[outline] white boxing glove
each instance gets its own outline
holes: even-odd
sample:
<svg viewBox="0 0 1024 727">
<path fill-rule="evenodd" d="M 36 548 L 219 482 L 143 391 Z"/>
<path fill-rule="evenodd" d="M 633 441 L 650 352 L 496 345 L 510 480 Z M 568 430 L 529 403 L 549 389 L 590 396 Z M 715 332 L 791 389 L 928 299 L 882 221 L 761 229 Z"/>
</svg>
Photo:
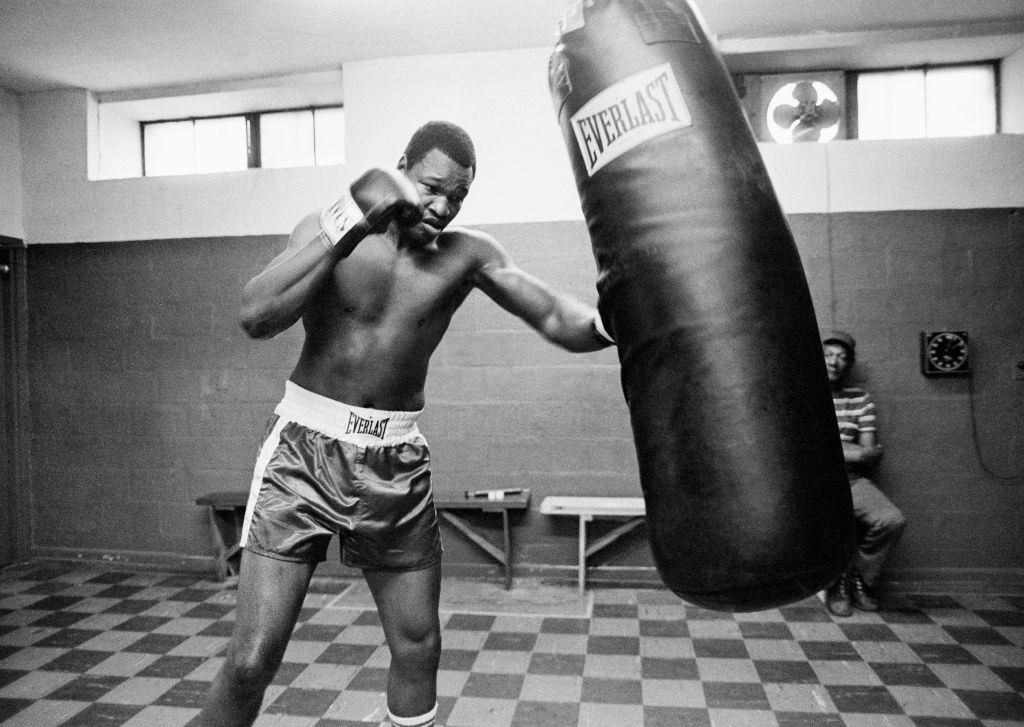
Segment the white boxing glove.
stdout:
<svg viewBox="0 0 1024 727">
<path fill-rule="evenodd" d="M 323 211 L 320 217 L 320 224 L 324 237 L 334 247 L 345 237 L 343 255 L 347 255 L 367 234 L 384 232 L 393 220 L 404 226 L 410 226 L 420 222 L 423 213 L 419 206 L 419 197 L 413 184 L 401 171 L 373 168 L 364 173 L 349 186 L 349 193 Z"/>
</svg>

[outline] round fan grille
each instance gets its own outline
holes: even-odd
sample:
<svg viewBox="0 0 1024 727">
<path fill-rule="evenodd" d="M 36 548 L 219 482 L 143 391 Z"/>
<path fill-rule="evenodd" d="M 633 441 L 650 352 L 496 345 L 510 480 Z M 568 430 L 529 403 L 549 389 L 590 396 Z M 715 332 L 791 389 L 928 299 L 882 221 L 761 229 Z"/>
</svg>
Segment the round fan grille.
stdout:
<svg viewBox="0 0 1024 727">
<path fill-rule="evenodd" d="M 773 139 L 779 143 L 808 142 L 827 142 L 835 138 L 839 131 L 841 117 L 837 95 L 825 84 L 819 81 L 803 81 L 786 83 L 773 95 L 766 112 L 767 127 Z"/>
</svg>

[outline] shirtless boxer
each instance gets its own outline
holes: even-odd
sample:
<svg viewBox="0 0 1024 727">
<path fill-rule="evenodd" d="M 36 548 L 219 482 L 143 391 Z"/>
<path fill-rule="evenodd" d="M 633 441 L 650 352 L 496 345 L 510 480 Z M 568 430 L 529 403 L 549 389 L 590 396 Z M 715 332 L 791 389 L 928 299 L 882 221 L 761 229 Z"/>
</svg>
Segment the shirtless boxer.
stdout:
<svg viewBox="0 0 1024 727">
<path fill-rule="evenodd" d="M 351 185 L 352 197 L 302 219 L 291 234 L 286 249 L 244 287 L 240 324 L 252 338 L 269 339 L 302 319 L 305 342 L 259 456 L 243 527 L 237 613 L 231 644 L 196 724 L 212 727 L 250 725 L 279 666 L 311 578 L 333 535 L 340 534 L 343 562 L 361 569 L 375 600 L 391 656 L 387 687 L 387 711 L 393 726 L 431 727 L 436 713 L 436 680 L 440 651 L 439 597 L 441 544 L 431 495 L 428 448 L 415 423 L 422 407 L 429 360 L 460 304 L 475 287 L 555 344 L 572 352 L 596 351 L 611 344 L 594 308 L 549 289 L 543 282 L 519 269 L 495 239 L 481 232 L 448 227 L 466 197 L 476 172 L 475 148 L 464 130 L 447 122 L 429 122 L 414 133 L 394 172 L 373 168 Z"/>
</svg>

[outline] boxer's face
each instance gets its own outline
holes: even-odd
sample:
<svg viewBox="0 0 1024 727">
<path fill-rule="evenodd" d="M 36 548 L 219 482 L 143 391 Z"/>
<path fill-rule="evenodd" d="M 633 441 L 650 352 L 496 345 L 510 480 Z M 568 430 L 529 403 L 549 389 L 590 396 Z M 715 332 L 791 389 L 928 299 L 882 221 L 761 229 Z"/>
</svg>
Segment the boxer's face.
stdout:
<svg viewBox="0 0 1024 727">
<path fill-rule="evenodd" d="M 843 345 L 832 343 L 824 343 L 823 348 L 826 368 L 830 382 L 835 383 L 839 382 L 845 375 L 850 365 L 849 354 L 847 350 Z"/>
<path fill-rule="evenodd" d="M 458 213 L 473 181 L 473 169 L 462 166 L 438 149 L 433 149 L 413 165 L 408 166 L 404 157 L 400 161 L 398 166 L 414 184 L 420 196 L 420 205 L 424 212 L 422 221 L 405 232 L 406 238 L 420 245 L 426 245 L 433 241 Z"/>
</svg>

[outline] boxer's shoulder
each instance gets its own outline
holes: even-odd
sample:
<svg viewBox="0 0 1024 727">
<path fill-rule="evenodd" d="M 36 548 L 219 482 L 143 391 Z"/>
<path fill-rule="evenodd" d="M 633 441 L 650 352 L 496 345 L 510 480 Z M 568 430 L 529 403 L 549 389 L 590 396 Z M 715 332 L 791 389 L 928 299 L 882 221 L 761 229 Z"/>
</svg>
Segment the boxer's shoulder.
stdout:
<svg viewBox="0 0 1024 727">
<path fill-rule="evenodd" d="M 449 227 L 441 235 L 438 241 L 439 248 L 448 254 L 460 257 L 471 267 L 477 268 L 490 263 L 507 258 L 507 254 L 495 238 L 488 234 L 478 230 L 460 227 Z"/>
<path fill-rule="evenodd" d="M 479 230 L 458 226 L 449 226 L 440 235 L 439 240 L 440 244 L 453 245 L 469 246 L 481 244 L 497 244 L 496 240 L 490 235 Z"/>
</svg>

